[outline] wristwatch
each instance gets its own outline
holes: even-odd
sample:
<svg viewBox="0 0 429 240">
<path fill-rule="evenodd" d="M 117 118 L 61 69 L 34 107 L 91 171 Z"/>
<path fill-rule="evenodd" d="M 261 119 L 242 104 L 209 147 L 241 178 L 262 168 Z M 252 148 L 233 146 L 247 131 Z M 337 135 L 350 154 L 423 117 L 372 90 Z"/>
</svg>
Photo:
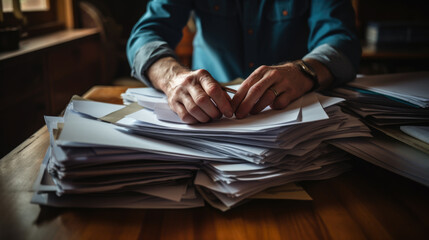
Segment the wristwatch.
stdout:
<svg viewBox="0 0 429 240">
<path fill-rule="evenodd" d="M 313 83 L 313 87 L 308 91 L 310 92 L 318 89 L 320 86 L 317 75 L 313 68 L 302 60 L 297 60 L 293 62 L 300 70 L 305 76 L 307 76 Z"/>
</svg>

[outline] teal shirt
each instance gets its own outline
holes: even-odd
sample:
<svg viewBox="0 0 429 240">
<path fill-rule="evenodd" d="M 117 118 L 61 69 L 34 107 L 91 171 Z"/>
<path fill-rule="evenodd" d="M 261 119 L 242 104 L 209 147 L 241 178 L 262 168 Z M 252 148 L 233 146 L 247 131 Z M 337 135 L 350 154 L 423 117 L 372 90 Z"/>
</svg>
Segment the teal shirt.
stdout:
<svg viewBox="0 0 429 240">
<path fill-rule="evenodd" d="M 161 57 L 170 56 L 175 56 L 173 50 L 182 38 L 182 28 L 186 25 L 191 13 L 194 18 L 197 30 L 193 43 L 193 69 L 206 69 L 218 82 L 225 82 L 230 81 L 238 77 L 245 78 L 258 67 L 262 65 L 272 65 L 304 58 L 314 58 L 325 64 L 334 76 L 337 84 L 354 79 L 359 65 L 361 50 L 360 43 L 355 30 L 355 20 L 354 13 L 350 0 L 207 0 L 153 0 L 148 3 L 146 12 L 134 27 L 127 45 L 127 54 L 132 70 L 132 75 L 150 85 L 145 76 L 145 72 L 150 65 Z"/>
</svg>

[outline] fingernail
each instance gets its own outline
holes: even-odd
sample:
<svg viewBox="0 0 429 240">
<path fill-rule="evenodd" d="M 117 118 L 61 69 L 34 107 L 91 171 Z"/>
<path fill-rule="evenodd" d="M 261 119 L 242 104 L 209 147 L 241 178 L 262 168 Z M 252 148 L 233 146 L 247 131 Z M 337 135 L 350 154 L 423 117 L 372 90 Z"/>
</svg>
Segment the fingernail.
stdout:
<svg viewBox="0 0 429 240">
<path fill-rule="evenodd" d="M 225 116 L 229 118 L 231 118 L 233 116 L 233 112 L 231 111 L 227 111 Z"/>
</svg>

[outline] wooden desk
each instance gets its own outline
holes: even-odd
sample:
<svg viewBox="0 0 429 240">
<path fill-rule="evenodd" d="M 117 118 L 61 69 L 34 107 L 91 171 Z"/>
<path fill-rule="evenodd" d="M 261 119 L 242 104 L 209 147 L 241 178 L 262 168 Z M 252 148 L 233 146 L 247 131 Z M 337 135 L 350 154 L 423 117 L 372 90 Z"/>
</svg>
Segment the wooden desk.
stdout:
<svg viewBox="0 0 429 240">
<path fill-rule="evenodd" d="M 258 239 L 421 239 L 426 239 L 429 235 L 429 188 L 423 186 L 357 159 L 353 170 L 330 180 L 304 182 L 303 186 L 312 197 L 314 201 L 270 200 L 253 200 L 224 213 L 208 206 L 202 208 L 179 210 L 90 209 L 61 209 L 30 204 L 32 186 L 38 172 L 49 141 L 46 127 L 43 127 L 0 161 L 0 239 L 188 239 Z M 94 87 L 84 96 L 90 99 L 109 102 L 121 103 L 120 94 L 126 87 Z"/>
</svg>

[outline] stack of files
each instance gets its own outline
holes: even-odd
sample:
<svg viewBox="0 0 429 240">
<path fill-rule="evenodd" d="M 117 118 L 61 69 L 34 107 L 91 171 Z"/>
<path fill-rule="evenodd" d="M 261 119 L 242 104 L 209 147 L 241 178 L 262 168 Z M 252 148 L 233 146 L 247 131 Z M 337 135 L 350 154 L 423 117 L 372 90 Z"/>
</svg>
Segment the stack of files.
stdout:
<svg viewBox="0 0 429 240">
<path fill-rule="evenodd" d="M 40 169 L 39 175 L 35 182 L 32 202 L 44 205 L 59 207 L 121 208 L 186 208 L 203 206 L 204 202 L 196 193 L 192 183 L 192 178 L 199 165 L 198 160 L 194 160 L 196 151 L 189 150 L 184 156 L 180 156 L 181 149 L 175 149 L 178 153 L 174 155 L 157 153 L 164 143 L 157 141 L 148 141 L 142 138 L 125 134 L 113 125 L 102 122 L 91 125 L 91 121 L 68 111 L 64 117 L 45 117 L 50 136 L 50 144 Z M 68 121 L 72 124 L 82 124 L 83 130 L 96 126 L 86 133 L 80 135 L 87 139 L 79 143 L 75 142 L 65 143 L 58 139 L 59 132 L 73 130 L 68 127 Z M 109 147 L 103 143 L 102 137 L 109 143 Z M 159 144 L 159 147 L 151 147 L 150 143 Z M 144 151 L 147 147 L 151 148 L 149 151 Z M 164 146 L 170 146 L 166 142 Z"/>
<path fill-rule="evenodd" d="M 375 137 L 367 141 L 353 140 L 340 142 L 336 142 L 335 146 L 339 147 L 370 162 L 423 184 L 429 186 L 429 170 L 429 141 L 428 137 L 429 127 L 429 72 L 413 72 L 409 73 L 388 74 L 365 76 L 361 76 L 347 86 L 332 90 L 331 95 L 347 99 L 342 105 L 345 111 L 351 112 L 362 118 L 365 123 L 374 130 Z"/>
<path fill-rule="evenodd" d="M 358 77 L 355 81 L 349 83 L 350 86 L 370 91 L 407 102 L 421 108 L 429 108 L 429 92 L 427 91 L 429 75 L 429 72 L 412 72 L 410 73 L 405 73 L 387 74 L 367 76 Z"/>
<path fill-rule="evenodd" d="M 374 137 L 364 141 L 360 139 L 345 139 L 341 141 L 333 140 L 331 144 L 373 164 L 408 178 L 429 187 L 429 154 L 428 154 L 413 147 L 381 133 L 374 133 Z"/>
<path fill-rule="evenodd" d="M 408 124 L 425 123 L 429 122 L 429 72 L 413 72 L 409 73 L 385 74 L 378 75 L 360 76 L 350 83 L 345 87 L 335 89 L 330 93 L 335 96 L 339 96 L 346 99 L 345 106 L 351 111 L 357 114 L 368 122 L 379 126 L 388 125 L 401 125 Z"/>
<path fill-rule="evenodd" d="M 361 137 L 366 138 L 371 137 L 369 129 L 356 118 L 342 112 L 338 105 L 343 99 L 310 93 L 297 100 L 284 110 L 268 110 L 241 120 L 224 118 L 203 124 L 187 125 L 175 119 L 166 119 L 170 112 L 156 114 L 153 108 L 143 107 L 130 100 L 128 105 L 118 105 L 75 99 L 71 101 L 63 117 L 45 117 L 51 134 L 51 145 L 35 186 L 34 203 L 57 206 L 102 207 L 140 207 L 144 208 L 187 207 L 201 206 L 205 200 L 213 206 L 224 211 L 269 188 L 303 180 L 313 180 L 330 178 L 338 175 L 351 168 L 347 161 L 350 155 L 327 144 L 331 140 Z M 165 107 L 165 97 L 161 96 L 151 102 Z M 95 204 L 102 198 L 111 196 L 114 202 Z M 177 187 L 174 197 L 169 195 L 172 187 Z M 160 199 L 160 206 L 155 204 Z M 133 100 L 138 101 L 138 95 Z"/>
</svg>

